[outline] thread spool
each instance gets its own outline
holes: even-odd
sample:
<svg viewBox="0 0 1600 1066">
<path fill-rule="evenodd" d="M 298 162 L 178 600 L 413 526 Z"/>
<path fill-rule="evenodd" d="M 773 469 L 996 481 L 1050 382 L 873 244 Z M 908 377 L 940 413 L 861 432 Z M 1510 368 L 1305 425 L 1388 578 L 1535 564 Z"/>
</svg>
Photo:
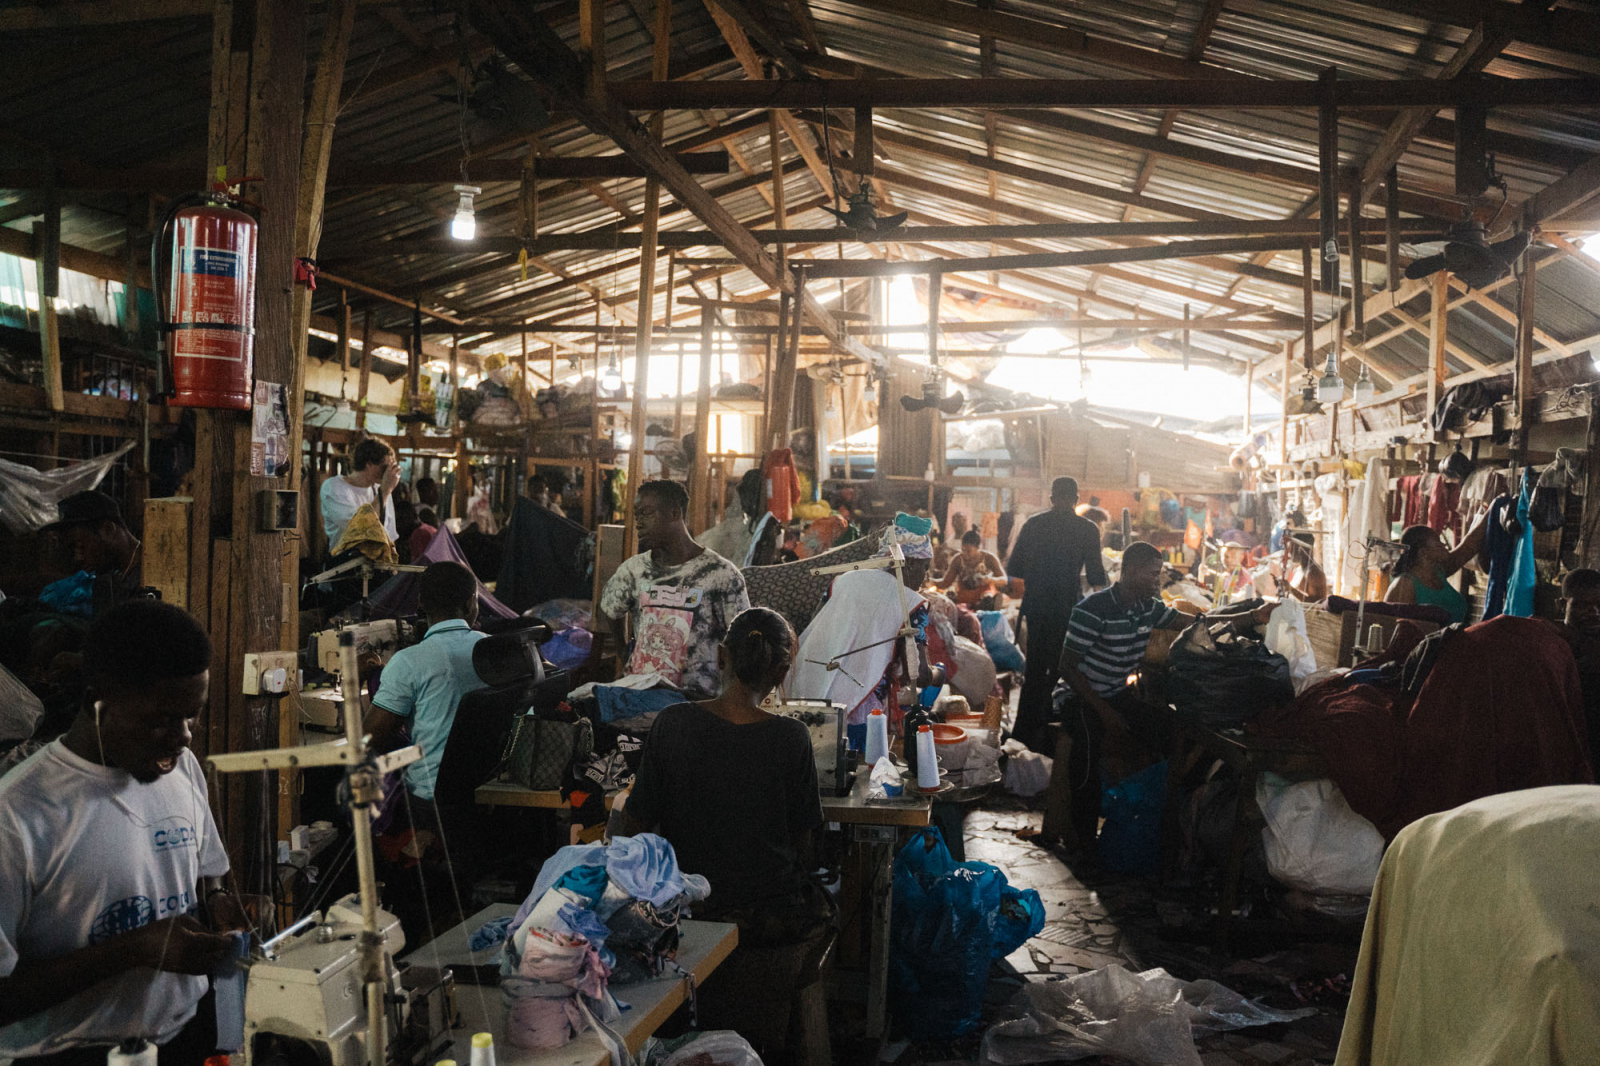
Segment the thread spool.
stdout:
<svg viewBox="0 0 1600 1066">
<path fill-rule="evenodd" d="M 888 753 L 888 719 L 881 709 L 874 709 L 868 717 L 865 750 L 865 762 L 868 767 L 874 766 Z"/>
<path fill-rule="evenodd" d="M 107 1066 L 157 1066 L 158 1054 L 157 1045 L 141 1038 L 133 1038 L 122 1042 L 107 1051 Z"/>
<path fill-rule="evenodd" d="M 473 1035 L 471 1042 L 471 1049 L 470 1066 L 495 1066 L 495 1054 L 492 1034 L 488 1032 L 478 1032 Z"/>
<path fill-rule="evenodd" d="M 937 790 L 940 783 L 940 775 L 931 725 L 924 724 L 918 728 L 916 737 L 917 763 L 916 779 L 918 788 L 926 791 Z"/>
<path fill-rule="evenodd" d="M 1372 624 L 1368 630 L 1365 650 L 1370 655 L 1375 655 L 1383 651 L 1383 636 L 1381 624 Z"/>
</svg>

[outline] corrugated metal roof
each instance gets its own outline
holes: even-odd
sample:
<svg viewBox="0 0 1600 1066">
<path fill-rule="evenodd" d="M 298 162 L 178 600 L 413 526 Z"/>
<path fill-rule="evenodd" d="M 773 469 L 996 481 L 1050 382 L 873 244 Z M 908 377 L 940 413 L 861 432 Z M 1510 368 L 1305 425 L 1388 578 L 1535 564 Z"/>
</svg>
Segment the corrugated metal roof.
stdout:
<svg viewBox="0 0 1600 1066">
<path fill-rule="evenodd" d="M 1012 111 L 987 118 L 979 111 L 883 109 L 876 116 L 881 131 L 935 145 L 944 156 L 881 140 L 881 185 L 916 224 L 1018 222 L 1006 209 L 1067 221 L 1161 220 L 1161 203 L 1239 218 L 1284 219 L 1303 212 L 1315 195 L 1316 115 L 1305 111 L 1182 111 L 1107 109 L 1072 112 L 1068 129 L 1045 114 Z M 205 135 L 211 42 L 208 20 L 175 21 L 0 36 L 0 66 L 16 74 L 0 86 L 8 136 L 0 140 L 0 165 L 35 166 L 43 154 L 107 168 L 185 165 L 199 157 Z M 1235 75 L 1306 80 L 1331 64 L 1349 78 L 1437 77 L 1472 32 L 1442 1 L 1436 19 L 1419 15 L 1432 0 L 1387 4 L 1326 0 L 1226 0 L 1203 52 L 1203 62 Z M 451 13 L 432 4 L 408 3 L 358 13 L 334 147 L 336 160 L 398 164 L 458 158 L 460 139 L 452 69 L 408 69 L 460 50 Z M 465 250 L 340 262 L 328 268 L 467 319 L 519 320 L 564 315 L 587 323 L 596 297 L 606 305 L 603 321 L 632 320 L 639 272 L 636 250 L 552 251 L 522 281 L 513 255 Z M 1087 314 L 1174 314 L 1250 308 L 1299 313 L 1298 252 L 1040 270 L 969 280 L 1068 310 L 1082 297 Z M 802 0 L 828 56 L 807 58 L 824 67 L 851 62 L 884 76 L 975 77 L 984 73 L 978 36 L 883 10 L 871 0 Z M 1179 60 L 1189 55 L 1204 6 L 1203 0 L 996 0 L 993 10 Z M 1501 110 L 1491 111 L 1490 128 L 1512 207 L 1600 153 L 1600 110 Z M 453 203 L 449 182 L 434 186 L 329 189 L 323 248 L 445 235 Z M 1600 273 L 1557 253 L 1539 270 L 1538 327 L 1563 344 L 1587 344 L 1600 332 Z M 538 226 L 543 235 L 599 229 L 642 212 L 642 179 L 542 183 Z M 1091 53 L 1003 39 L 992 43 L 994 77 L 1125 78 L 1149 74 Z M 1600 42 L 1515 41 L 1488 65 L 1487 72 L 1504 77 L 1600 76 Z M 143 197 L 95 192 L 75 197 L 62 222 L 68 243 L 120 255 L 128 218 L 144 219 Z M 703 5 L 679 5 L 673 14 L 674 61 L 701 78 L 745 77 Z M 1405 188 L 1448 200 L 1454 187 L 1453 114 L 1447 109 L 1409 146 L 1398 166 Z M 608 68 L 613 79 L 649 77 L 653 4 L 632 0 L 607 6 Z M 1507 358 L 1508 325 L 1469 302 L 1450 312 L 1451 342 L 1487 365 Z M 947 241 L 906 254 L 956 256 L 1116 247 L 1148 240 Z M 611 143 L 560 114 L 536 133 L 540 153 L 556 157 L 615 152 Z M 991 153 L 1000 162 L 1150 200 L 1134 206 L 946 158 L 950 152 Z M 477 211 L 481 233 L 511 235 L 521 223 L 516 182 L 484 182 Z M 763 124 L 725 142 L 736 161 L 729 176 L 701 178 L 711 188 L 768 171 L 771 147 Z M 804 167 L 785 178 L 790 226 L 829 227 L 832 217 L 807 204 L 833 191 Z M 1197 334 L 1195 347 L 1272 365 L 1284 333 Z M 1363 113 L 1342 116 L 1340 165 L 1358 168 L 1378 142 L 1391 115 Z M 1404 371 L 1426 365 L 1426 337 L 1409 329 L 1374 347 L 1374 360 Z M 480 158 L 516 158 L 528 147 L 514 132 L 475 119 L 467 132 Z M 806 46 L 787 0 L 746 0 L 746 4 L 802 56 Z M 678 142 L 741 114 L 668 112 L 665 139 Z M 746 182 L 721 202 L 746 222 L 771 215 L 764 190 Z M 1159 135 L 1167 118 L 1173 153 L 1149 159 L 1143 147 L 1117 142 L 1123 132 Z M 577 44 L 576 4 L 542 7 L 567 42 Z M 718 270 L 726 292 L 755 294 L 762 288 L 748 270 Z M 410 315 L 403 307 L 372 304 L 380 328 L 406 330 Z M 1253 172 L 1253 161 L 1296 169 L 1304 178 L 1291 182 Z M 682 212 L 664 218 L 663 229 L 701 229 L 699 221 Z M 1191 148 L 1224 154 L 1223 166 L 1181 157 Z M 848 258 L 882 254 L 883 246 L 848 245 Z M 1399 323 L 1390 316 L 1371 322 L 1368 335 L 1386 333 Z M 484 350 L 520 350 L 513 338 L 483 342 Z M 1369 285 L 1385 281 L 1382 265 L 1366 264 Z M 466 44 L 479 59 L 492 53 L 475 35 Z M 1420 319 L 1428 314 L 1425 297 L 1407 309 Z M 315 59 L 320 25 L 314 23 L 308 54 Z M 832 147 L 845 152 L 850 137 L 836 132 Z M 21 199 L 21 190 L 0 192 L 0 204 Z M 589 338 L 570 334 L 562 343 L 587 346 Z M 665 294 L 657 292 L 654 314 L 665 314 Z M 327 288 L 318 293 L 319 310 L 334 298 Z M 722 256 L 711 247 L 680 254 Z"/>
</svg>

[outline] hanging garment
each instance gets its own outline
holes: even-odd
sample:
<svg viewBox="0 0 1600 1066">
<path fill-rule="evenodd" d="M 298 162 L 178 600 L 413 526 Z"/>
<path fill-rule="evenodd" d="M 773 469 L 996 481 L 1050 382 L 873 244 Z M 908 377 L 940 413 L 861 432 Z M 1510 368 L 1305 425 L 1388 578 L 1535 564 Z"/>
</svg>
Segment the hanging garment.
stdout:
<svg viewBox="0 0 1600 1066">
<path fill-rule="evenodd" d="M 1515 550 L 1504 610 L 1504 614 L 1525 618 L 1532 617 L 1534 610 L 1534 591 L 1537 579 L 1533 540 L 1534 532 L 1529 516 L 1530 508 L 1530 477 L 1524 476 L 1516 509 L 1517 522 L 1521 532 Z"/>
<path fill-rule="evenodd" d="M 1374 460 L 1367 465 L 1366 476 L 1360 481 L 1352 483 L 1349 490 L 1349 506 L 1345 516 L 1342 537 L 1346 546 L 1343 556 L 1343 566 L 1338 576 L 1336 591 L 1364 598 L 1368 569 L 1368 538 L 1389 541 L 1389 522 L 1386 502 L 1388 477 L 1386 464 L 1381 460 Z"/>
<path fill-rule="evenodd" d="M 1488 559 L 1488 580 L 1483 620 L 1487 621 L 1504 613 L 1517 539 L 1515 535 L 1506 529 L 1507 512 L 1514 506 L 1511 497 L 1502 495 L 1492 502 L 1487 516 L 1485 553 Z"/>
<path fill-rule="evenodd" d="M 786 525 L 792 518 L 794 505 L 800 502 L 801 494 L 791 448 L 774 449 L 768 453 L 762 467 L 763 491 L 767 510 L 775 516 L 778 522 Z"/>
<path fill-rule="evenodd" d="M 496 588 L 497 598 L 510 607 L 520 612 L 546 600 L 561 598 L 589 598 L 591 594 L 590 562 L 592 535 L 580 525 L 557 514 L 522 495 L 516 501 L 506 535 L 505 550 Z"/>
<path fill-rule="evenodd" d="M 1440 475 L 1434 475 L 1434 480 L 1428 499 L 1426 524 L 1442 535 L 1448 531 L 1459 541 L 1463 531 L 1461 525 L 1459 512 L 1461 488 L 1461 483 L 1447 479 Z"/>
<path fill-rule="evenodd" d="M 419 596 L 420 572 L 399 572 L 374 590 L 369 599 L 369 617 L 374 619 L 411 616 L 419 612 Z M 413 565 L 426 566 L 436 562 L 448 561 L 472 568 L 448 527 L 441 527 L 424 552 L 413 560 Z M 504 619 L 517 617 L 518 613 L 495 596 L 479 580 L 478 593 L 481 619 Z"/>
</svg>

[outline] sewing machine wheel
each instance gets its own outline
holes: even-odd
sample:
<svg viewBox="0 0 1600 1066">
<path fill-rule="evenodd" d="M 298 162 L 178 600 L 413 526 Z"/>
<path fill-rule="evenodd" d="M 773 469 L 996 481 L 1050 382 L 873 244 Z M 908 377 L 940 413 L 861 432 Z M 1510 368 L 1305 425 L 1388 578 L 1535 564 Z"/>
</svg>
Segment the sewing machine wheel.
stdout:
<svg viewBox="0 0 1600 1066">
<path fill-rule="evenodd" d="M 260 1033 L 255 1036 L 251 1061 L 258 1066 L 328 1066 L 327 1046 L 273 1033 Z"/>
</svg>

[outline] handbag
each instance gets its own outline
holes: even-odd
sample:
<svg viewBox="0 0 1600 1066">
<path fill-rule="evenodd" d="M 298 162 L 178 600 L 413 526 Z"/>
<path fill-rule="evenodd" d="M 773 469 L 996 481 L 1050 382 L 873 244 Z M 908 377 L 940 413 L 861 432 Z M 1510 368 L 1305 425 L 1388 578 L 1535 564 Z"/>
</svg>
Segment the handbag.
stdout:
<svg viewBox="0 0 1600 1066">
<path fill-rule="evenodd" d="M 592 752 L 594 744 L 592 723 L 585 717 L 572 722 L 540 718 L 530 714 L 518 717 L 497 778 L 534 790 L 551 790 L 560 788 L 568 767 L 576 761 L 587 759 Z"/>
</svg>

